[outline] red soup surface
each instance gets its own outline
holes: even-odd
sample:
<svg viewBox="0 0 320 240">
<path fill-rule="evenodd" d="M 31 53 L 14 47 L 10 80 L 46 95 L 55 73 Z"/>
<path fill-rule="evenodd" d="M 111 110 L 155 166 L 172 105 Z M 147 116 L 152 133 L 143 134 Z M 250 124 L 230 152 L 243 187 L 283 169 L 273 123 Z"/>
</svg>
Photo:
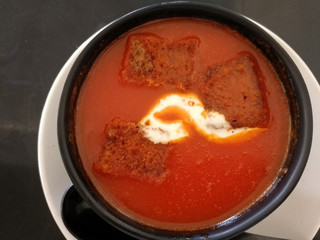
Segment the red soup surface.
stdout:
<svg viewBox="0 0 320 240">
<path fill-rule="evenodd" d="M 92 67 L 81 89 L 76 110 L 76 137 L 80 155 L 88 176 L 100 194 L 123 213 L 142 223 L 160 228 L 175 229 L 196 229 L 216 225 L 239 214 L 263 196 L 272 185 L 280 171 L 287 153 L 290 128 L 290 113 L 287 99 L 282 85 L 270 63 L 254 45 L 234 31 L 224 26 L 203 20 L 187 19 L 169 19 L 149 23 L 136 28 L 120 37 L 101 54 Z M 150 120 L 142 121 L 165 97 L 172 96 L 193 96 L 186 106 L 176 105 L 171 101 L 154 115 L 163 124 L 180 123 L 186 133 L 183 137 L 157 142 L 148 139 L 143 127 L 150 127 Z M 245 129 L 244 132 L 225 137 L 207 134 L 203 129 L 207 127 L 213 129 L 222 127 L 217 125 L 211 128 L 207 122 L 202 129 L 195 119 L 208 116 L 208 111 L 215 111 L 223 115 L 228 124 L 224 131 L 229 132 L 235 129 Z M 191 108 L 197 104 L 205 110 L 199 115 L 193 115 Z"/>
</svg>

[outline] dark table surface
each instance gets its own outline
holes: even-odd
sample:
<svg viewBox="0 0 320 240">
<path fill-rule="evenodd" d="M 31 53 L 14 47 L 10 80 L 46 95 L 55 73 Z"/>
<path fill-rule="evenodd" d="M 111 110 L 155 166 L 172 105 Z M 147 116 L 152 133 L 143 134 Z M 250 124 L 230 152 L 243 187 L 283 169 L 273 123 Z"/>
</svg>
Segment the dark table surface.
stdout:
<svg viewBox="0 0 320 240">
<path fill-rule="evenodd" d="M 34 0 L 25 1 L 15 0 L 0 0 L 0 7 L 0 213 L 0 239 L 8 240 L 19 239 L 64 239 L 52 217 L 46 203 L 41 186 L 38 170 L 37 159 L 37 137 L 41 113 L 47 95 L 53 82 L 59 71 L 72 53 L 91 35 L 106 24 L 120 16 L 130 11 L 148 4 L 160 2 L 155 0 L 145 0 L 133 1 L 129 0 L 105 1 L 65 0 L 46 1 Z M 307 64 L 317 79 L 320 80 L 320 1 L 316 0 L 303 1 L 299 0 L 243 0 L 219 1 L 208 1 L 243 14 L 262 24 L 274 32 L 289 44 Z M 237 239 L 266 239 L 245 234 Z M 319 235 L 314 239 L 320 239 Z"/>
</svg>

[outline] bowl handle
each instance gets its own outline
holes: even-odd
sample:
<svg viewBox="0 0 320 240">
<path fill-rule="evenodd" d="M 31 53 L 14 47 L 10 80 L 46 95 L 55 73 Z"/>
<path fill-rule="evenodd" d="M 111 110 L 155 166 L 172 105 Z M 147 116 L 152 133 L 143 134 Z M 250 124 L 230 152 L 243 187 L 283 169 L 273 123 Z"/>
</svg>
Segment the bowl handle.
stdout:
<svg viewBox="0 0 320 240">
<path fill-rule="evenodd" d="M 63 221 L 66 227 L 77 239 L 88 240 L 104 239 L 106 236 L 111 237 L 116 237 L 113 239 L 134 239 L 122 232 L 113 227 L 105 221 L 97 214 L 93 211 L 87 203 L 82 198 L 72 185 L 67 191 L 62 201 L 62 206 L 61 213 Z"/>
</svg>

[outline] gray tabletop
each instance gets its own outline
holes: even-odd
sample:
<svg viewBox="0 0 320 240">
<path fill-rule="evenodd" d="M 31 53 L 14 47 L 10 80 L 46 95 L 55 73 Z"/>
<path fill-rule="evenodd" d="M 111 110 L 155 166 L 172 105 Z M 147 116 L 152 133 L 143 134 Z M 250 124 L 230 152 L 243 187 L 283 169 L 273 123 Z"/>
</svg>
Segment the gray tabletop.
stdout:
<svg viewBox="0 0 320 240">
<path fill-rule="evenodd" d="M 51 86 L 59 71 L 72 53 L 92 34 L 109 22 L 134 9 L 153 3 L 162 2 L 154 0 L 141 0 L 137 1 L 125 0 L 94 1 L 76 0 L 61 0 L 49 1 L 31 0 L 27 1 L 13 0 L 1 0 L 0 5 L 0 197 L 1 218 L 0 231 L 0 239 L 64 239 L 55 223 L 48 209 L 41 187 L 37 163 L 37 136 L 41 112 Z M 300 56 L 310 68 L 318 81 L 320 80 L 320 1 L 316 0 L 259 0 L 231 0 L 227 1 L 219 0 L 206 1 L 202 2 L 210 2 L 243 14 L 267 27 L 288 43 Z M 268 239 L 266 238 L 243 234 L 236 239 Z M 320 239 L 319 235 L 314 239 Z"/>
</svg>

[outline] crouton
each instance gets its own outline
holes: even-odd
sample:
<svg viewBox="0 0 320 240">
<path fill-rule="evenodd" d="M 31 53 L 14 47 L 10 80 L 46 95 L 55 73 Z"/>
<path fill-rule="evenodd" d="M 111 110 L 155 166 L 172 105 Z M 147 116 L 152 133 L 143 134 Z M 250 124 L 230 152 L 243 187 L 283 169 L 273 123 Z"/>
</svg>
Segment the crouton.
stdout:
<svg viewBox="0 0 320 240">
<path fill-rule="evenodd" d="M 121 81 L 128 84 L 142 85 L 152 87 L 156 87 L 165 86 L 174 88 L 181 91 L 185 91 L 189 89 L 192 84 L 192 75 L 194 68 L 194 63 L 193 58 L 201 40 L 196 37 L 190 37 L 184 38 L 178 41 L 172 42 L 166 39 L 161 38 L 152 34 L 142 33 L 140 34 L 134 34 L 129 36 L 126 45 L 126 50 L 123 59 L 123 68 L 121 72 Z"/>
<path fill-rule="evenodd" d="M 216 66 L 209 66 L 201 78 L 200 87 L 200 97 L 206 109 L 216 111 L 225 115 L 226 119 L 234 128 L 239 127 L 265 127 L 268 120 L 268 110 L 264 93 L 265 91 L 263 82 L 263 77 L 256 60 L 249 52 L 242 52 L 239 56 L 224 63 Z"/>
<path fill-rule="evenodd" d="M 105 129 L 106 141 L 99 159 L 93 166 L 96 171 L 105 174 L 109 174 L 117 176 L 128 176 L 133 178 L 155 182 L 159 182 L 163 180 L 166 172 L 165 169 L 165 160 L 170 146 L 162 144 L 155 144 L 143 136 L 143 133 L 140 128 L 141 126 L 137 123 L 123 120 L 116 118 L 106 124 Z"/>
</svg>

